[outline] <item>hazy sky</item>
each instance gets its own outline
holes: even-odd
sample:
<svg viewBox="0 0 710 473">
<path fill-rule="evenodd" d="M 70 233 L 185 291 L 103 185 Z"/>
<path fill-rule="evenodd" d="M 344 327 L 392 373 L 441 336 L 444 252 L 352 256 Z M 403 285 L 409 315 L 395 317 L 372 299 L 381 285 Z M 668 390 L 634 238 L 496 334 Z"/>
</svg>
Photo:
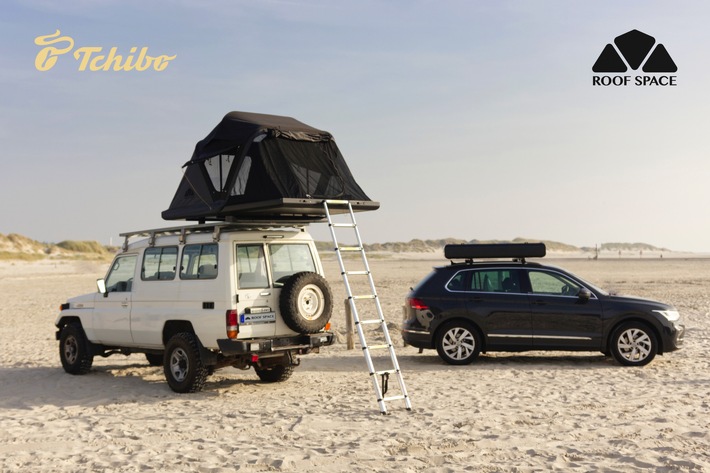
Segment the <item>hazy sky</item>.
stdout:
<svg viewBox="0 0 710 473">
<path fill-rule="evenodd" d="M 0 233 L 20 233 L 39 241 L 88 240 L 117 243 L 119 232 L 172 225 L 160 218 L 173 196 L 194 146 L 231 110 L 288 115 L 333 134 L 358 183 L 382 208 L 358 217 L 366 242 L 404 241 L 417 238 L 509 239 L 520 236 L 587 246 L 605 242 L 644 242 L 680 251 L 710 251 L 710 3 L 703 1 L 384 1 L 285 0 L 281 1 L 186 0 L 178 1 L 94 1 L 4 0 L 0 5 L 0 139 L 3 147 L 0 180 Z M 678 67 L 676 87 L 592 87 L 592 66 L 606 44 L 633 28 L 648 34 L 664 45 Z M 54 68 L 40 73 L 35 67 L 36 38 L 57 31 L 74 39 L 74 49 L 92 45 L 127 55 L 132 47 L 149 47 L 148 55 L 177 55 L 163 71 L 81 71 L 71 52 L 59 57 Z M 323 224 L 312 230 L 318 239 L 328 238 Z"/>
</svg>

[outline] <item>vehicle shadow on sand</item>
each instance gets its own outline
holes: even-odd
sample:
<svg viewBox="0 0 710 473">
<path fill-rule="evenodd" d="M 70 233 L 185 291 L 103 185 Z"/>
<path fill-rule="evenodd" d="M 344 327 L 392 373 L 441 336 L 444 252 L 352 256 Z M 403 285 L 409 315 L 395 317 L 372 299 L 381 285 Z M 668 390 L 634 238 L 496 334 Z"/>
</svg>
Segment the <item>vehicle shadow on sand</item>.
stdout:
<svg viewBox="0 0 710 473">
<path fill-rule="evenodd" d="M 98 406 L 107 404 L 129 402 L 152 403 L 160 402 L 180 396 L 181 398 L 198 400 L 219 396 L 223 390 L 236 386 L 250 386 L 262 384 L 253 371 L 245 373 L 230 369 L 218 371 L 208 378 L 202 391 L 195 393 L 179 394 L 172 391 L 165 380 L 162 366 L 150 366 L 145 363 L 127 363 L 129 364 L 104 365 L 94 366 L 86 375 L 72 375 L 67 373 L 59 366 L 18 367 L 0 368 L 0 409 L 29 409 L 48 405 L 57 407 L 86 406 Z"/>
</svg>

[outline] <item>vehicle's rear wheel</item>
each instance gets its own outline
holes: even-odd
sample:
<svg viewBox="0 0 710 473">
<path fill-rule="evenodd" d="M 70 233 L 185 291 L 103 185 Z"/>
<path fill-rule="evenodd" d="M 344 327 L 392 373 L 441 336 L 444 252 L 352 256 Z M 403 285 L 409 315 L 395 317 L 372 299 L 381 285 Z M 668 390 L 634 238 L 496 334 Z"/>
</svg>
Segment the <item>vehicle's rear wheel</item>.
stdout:
<svg viewBox="0 0 710 473">
<path fill-rule="evenodd" d="M 481 349 L 480 337 L 477 330 L 470 324 L 462 321 L 452 321 L 444 325 L 438 332 L 436 343 L 437 352 L 442 359 L 447 363 L 454 365 L 463 365 L 471 363 L 479 354 Z"/>
<path fill-rule="evenodd" d="M 262 369 L 254 367 L 255 372 L 263 382 L 271 383 L 278 382 L 282 382 L 288 380 L 291 376 L 294 369 L 294 365 L 278 365 Z"/>
<path fill-rule="evenodd" d="M 647 364 L 653 360 L 658 350 L 658 346 L 657 339 L 653 331 L 645 324 L 638 322 L 628 322 L 619 326 L 612 334 L 610 346 L 612 355 L 621 364 L 627 366 L 642 366 Z"/>
<path fill-rule="evenodd" d="M 76 323 L 72 323 L 64 327 L 61 332 L 59 347 L 61 363 L 64 369 L 67 373 L 78 375 L 85 374 L 90 370 L 93 362 L 93 357 L 90 353 L 89 343 L 84 331 L 80 324 Z"/>
<path fill-rule="evenodd" d="M 279 306 L 284 321 L 289 328 L 300 333 L 317 333 L 325 327 L 331 316 L 332 310 L 332 295 L 327 281 L 317 273 L 309 272 L 301 272 L 295 274 L 285 282 L 280 295 Z"/>
<path fill-rule="evenodd" d="M 165 377 L 171 389 L 176 392 L 181 393 L 199 392 L 203 387 L 210 371 L 203 365 L 200 355 L 197 339 L 195 335 L 189 332 L 183 332 L 173 336 L 167 343 L 163 361 Z"/>
</svg>

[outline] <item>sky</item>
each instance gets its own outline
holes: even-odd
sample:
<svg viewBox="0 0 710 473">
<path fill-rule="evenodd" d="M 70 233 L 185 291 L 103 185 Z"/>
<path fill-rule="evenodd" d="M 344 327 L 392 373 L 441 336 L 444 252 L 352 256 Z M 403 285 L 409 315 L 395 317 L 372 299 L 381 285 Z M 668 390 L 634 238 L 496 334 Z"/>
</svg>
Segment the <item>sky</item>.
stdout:
<svg viewBox="0 0 710 473">
<path fill-rule="evenodd" d="M 505 240 L 520 237 L 558 241 L 582 247 L 609 242 L 643 242 L 677 251 L 710 252 L 710 116 L 709 3 L 705 1 L 609 1 L 295 0 L 245 1 L 233 0 L 93 1 L 3 0 L 0 4 L 0 138 L 3 148 L 0 178 L 0 233 L 18 233 L 39 241 L 88 240 L 117 244 L 121 232 L 175 225 L 159 216 L 170 204 L 194 147 L 230 110 L 285 115 L 332 133 L 359 185 L 381 208 L 358 216 L 359 229 L 366 243 L 448 238 Z M 593 86 L 592 64 L 614 38 L 636 28 L 663 44 L 678 67 L 675 86 Z M 175 56 L 162 71 L 82 71 L 72 53 L 82 47 L 116 48 L 119 55 L 148 46 L 148 55 Z M 45 46 L 35 45 L 35 39 L 58 31 L 74 40 L 73 51 L 57 56 L 54 67 L 40 72 L 35 59 Z M 317 239 L 329 239 L 325 224 L 314 224 L 311 231 Z"/>
</svg>

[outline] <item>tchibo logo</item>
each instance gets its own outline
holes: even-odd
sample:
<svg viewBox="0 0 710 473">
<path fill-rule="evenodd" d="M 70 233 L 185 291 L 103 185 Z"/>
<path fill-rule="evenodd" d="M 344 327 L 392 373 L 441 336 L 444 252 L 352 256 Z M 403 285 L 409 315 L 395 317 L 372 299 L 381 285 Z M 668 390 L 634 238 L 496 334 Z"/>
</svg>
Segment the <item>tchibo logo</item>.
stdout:
<svg viewBox="0 0 710 473">
<path fill-rule="evenodd" d="M 593 72 L 599 74 L 593 76 L 593 86 L 677 86 L 677 76 L 668 74 L 677 72 L 677 67 L 664 45 L 656 42 L 655 38 L 637 30 L 633 30 L 614 38 L 614 44 L 607 44 L 592 67 Z M 647 74 L 633 76 L 625 75 L 603 75 L 604 73 L 623 74 L 630 69 L 635 71 L 639 69 Z"/>
</svg>

